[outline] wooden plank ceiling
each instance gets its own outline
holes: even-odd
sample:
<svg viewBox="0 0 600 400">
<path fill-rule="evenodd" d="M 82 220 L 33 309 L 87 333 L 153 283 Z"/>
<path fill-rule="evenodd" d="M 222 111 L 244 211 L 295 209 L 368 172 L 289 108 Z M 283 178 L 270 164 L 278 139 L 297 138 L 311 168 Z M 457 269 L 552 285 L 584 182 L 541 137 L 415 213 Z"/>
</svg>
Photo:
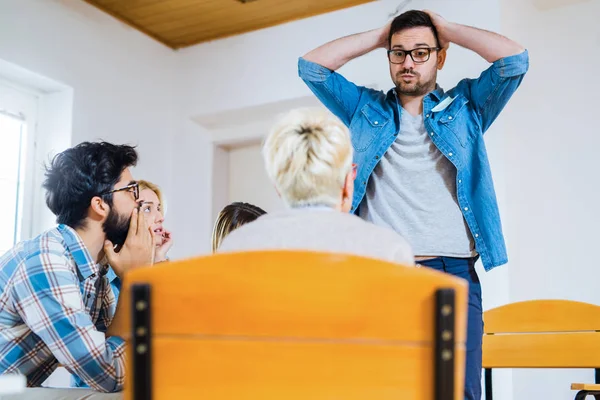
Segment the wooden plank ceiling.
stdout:
<svg viewBox="0 0 600 400">
<path fill-rule="evenodd" d="M 174 49 L 189 46 L 207 41 L 243 33 L 287 22 L 369 2 L 375 0 L 84 0 Z"/>
</svg>

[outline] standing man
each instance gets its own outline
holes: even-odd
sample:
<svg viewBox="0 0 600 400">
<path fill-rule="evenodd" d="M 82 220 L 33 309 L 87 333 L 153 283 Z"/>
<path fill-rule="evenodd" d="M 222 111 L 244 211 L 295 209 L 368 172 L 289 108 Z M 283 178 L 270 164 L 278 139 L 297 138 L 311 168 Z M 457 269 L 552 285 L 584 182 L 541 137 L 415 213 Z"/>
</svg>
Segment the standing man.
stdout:
<svg viewBox="0 0 600 400">
<path fill-rule="evenodd" d="M 400 15 L 384 27 L 334 40 L 308 53 L 299 60 L 299 75 L 319 99 L 350 128 L 358 170 L 352 210 L 366 220 L 391 228 L 409 240 L 420 264 L 467 279 L 470 284 L 465 395 L 467 399 L 481 399 L 481 348 L 483 327 L 480 283 L 474 268 L 475 261 L 480 257 L 486 270 L 507 263 L 507 257 L 495 193 L 483 136 L 516 90 L 528 68 L 528 52 L 519 44 L 498 34 L 450 22 L 435 13 L 411 10 Z M 353 84 L 335 71 L 348 62 L 378 48 L 387 48 L 390 73 L 395 87 L 386 93 Z M 454 88 L 446 92 L 436 84 L 437 70 L 441 70 L 446 60 L 446 50 L 451 42 L 475 52 L 492 64 L 476 79 L 464 79 Z"/>
</svg>

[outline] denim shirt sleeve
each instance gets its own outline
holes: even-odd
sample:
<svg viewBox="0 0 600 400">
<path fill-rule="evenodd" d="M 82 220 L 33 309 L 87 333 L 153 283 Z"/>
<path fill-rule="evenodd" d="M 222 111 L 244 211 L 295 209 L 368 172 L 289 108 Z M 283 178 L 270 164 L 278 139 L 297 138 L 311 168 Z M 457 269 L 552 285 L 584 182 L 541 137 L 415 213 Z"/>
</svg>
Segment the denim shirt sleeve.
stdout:
<svg viewBox="0 0 600 400">
<path fill-rule="evenodd" d="M 298 72 L 300 77 L 320 101 L 345 124 L 349 126 L 358 106 L 362 94 L 369 89 L 357 85 L 347 80 L 340 74 L 320 65 L 299 57 L 298 66 Z"/>
<path fill-rule="evenodd" d="M 457 91 L 461 92 L 466 96 L 478 115 L 480 120 L 482 132 L 487 131 L 519 86 L 529 66 L 529 58 L 528 51 L 526 50 L 519 54 L 503 58 L 496 61 L 476 79 L 463 79 L 457 86 Z"/>
</svg>

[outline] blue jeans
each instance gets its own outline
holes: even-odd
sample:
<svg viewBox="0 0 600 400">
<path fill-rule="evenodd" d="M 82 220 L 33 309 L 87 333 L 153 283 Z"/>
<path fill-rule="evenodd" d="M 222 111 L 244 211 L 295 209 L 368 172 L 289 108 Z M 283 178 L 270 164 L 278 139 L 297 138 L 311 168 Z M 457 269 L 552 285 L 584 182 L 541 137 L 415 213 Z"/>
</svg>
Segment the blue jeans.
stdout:
<svg viewBox="0 0 600 400">
<path fill-rule="evenodd" d="M 467 280 L 469 284 L 468 307 L 467 340 L 465 382 L 465 399 L 472 400 L 480 400 L 482 391 L 481 386 L 482 362 L 482 343 L 483 329 L 482 308 L 481 287 L 480 282 L 474 267 L 478 257 L 468 258 L 439 257 L 433 259 L 417 262 L 421 265 L 459 277 Z"/>
</svg>

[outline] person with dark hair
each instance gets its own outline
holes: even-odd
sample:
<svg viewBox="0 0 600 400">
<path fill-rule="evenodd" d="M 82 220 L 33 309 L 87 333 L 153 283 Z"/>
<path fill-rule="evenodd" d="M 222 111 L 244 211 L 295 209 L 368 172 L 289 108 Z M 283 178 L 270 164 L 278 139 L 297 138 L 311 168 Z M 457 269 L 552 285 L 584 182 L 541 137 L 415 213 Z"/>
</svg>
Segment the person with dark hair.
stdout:
<svg viewBox="0 0 600 400">
<path fill-rule="evenodd" d="M 483 136 L 519 86 L 528 68 L 529 62 L 528 52 L 519 44 L 499 34 L 447 21 L 434 12 L 411 10 L 400 15 L 381 28 L 341 38 L 323 45 L 301 57 L 298 62 L 299 75 L 323 104 L 350 128 L 355 154 L 354 162 L 359 166 L 351 211 L 368 221 L 393 229 L 409 240 L 420 264 L 456 275 L 467 280 L 470 284 L 465 395 L 467 399 L 479 399 L 481 395 L 482 304 L 480 283 L 474 268 L 475 261 L 480 257 L 486 270 L 505 264 L 507 257 L 495 192 Z M 379 48 L 385 48 L 394 87 L 386 93 L 354 84 L 335 71 L 350 61 Z M 462 79 L 455 88 L 445 91 L 437 84 L 437 71 L 444 67 L 450 42 L 471 50 L 492 64 L 477 79 Z"/>
<path fill-rule="evenodd" d="M 19 243 L 0 258 L 0 374 L 17 373 L 25 375 L 29 386 L 40 386 L 59 364 L 94 390 L 101 392 L 114 392 L 122 390 L 124 379 L 124 342 L 122 338 L 110 335 L 107 331 L 117 312 L 117 296 L 113 284 L 130 269 L 153 264 L 154 250 L 154 236 L 142 212 L 138 211 L 139 187 L 128 168 L 136 164 L 138 157 L 134 147 L 103 142 L 85 142 L 56 155 L 46 169 L 45 189 L 47 205 L 56 216 L 59 225 L 33 239 Z"/>
<path fill-rule="evenodd" d="M 239 227 L 255 220 L 266 213 L 264 210 L 257 206 L 243 202 L 233 202 L 222 209 L 217 217 L 214 225 L 212 237 L 212 252 L 216 253 L 225 237 Z"/>
</svg>

